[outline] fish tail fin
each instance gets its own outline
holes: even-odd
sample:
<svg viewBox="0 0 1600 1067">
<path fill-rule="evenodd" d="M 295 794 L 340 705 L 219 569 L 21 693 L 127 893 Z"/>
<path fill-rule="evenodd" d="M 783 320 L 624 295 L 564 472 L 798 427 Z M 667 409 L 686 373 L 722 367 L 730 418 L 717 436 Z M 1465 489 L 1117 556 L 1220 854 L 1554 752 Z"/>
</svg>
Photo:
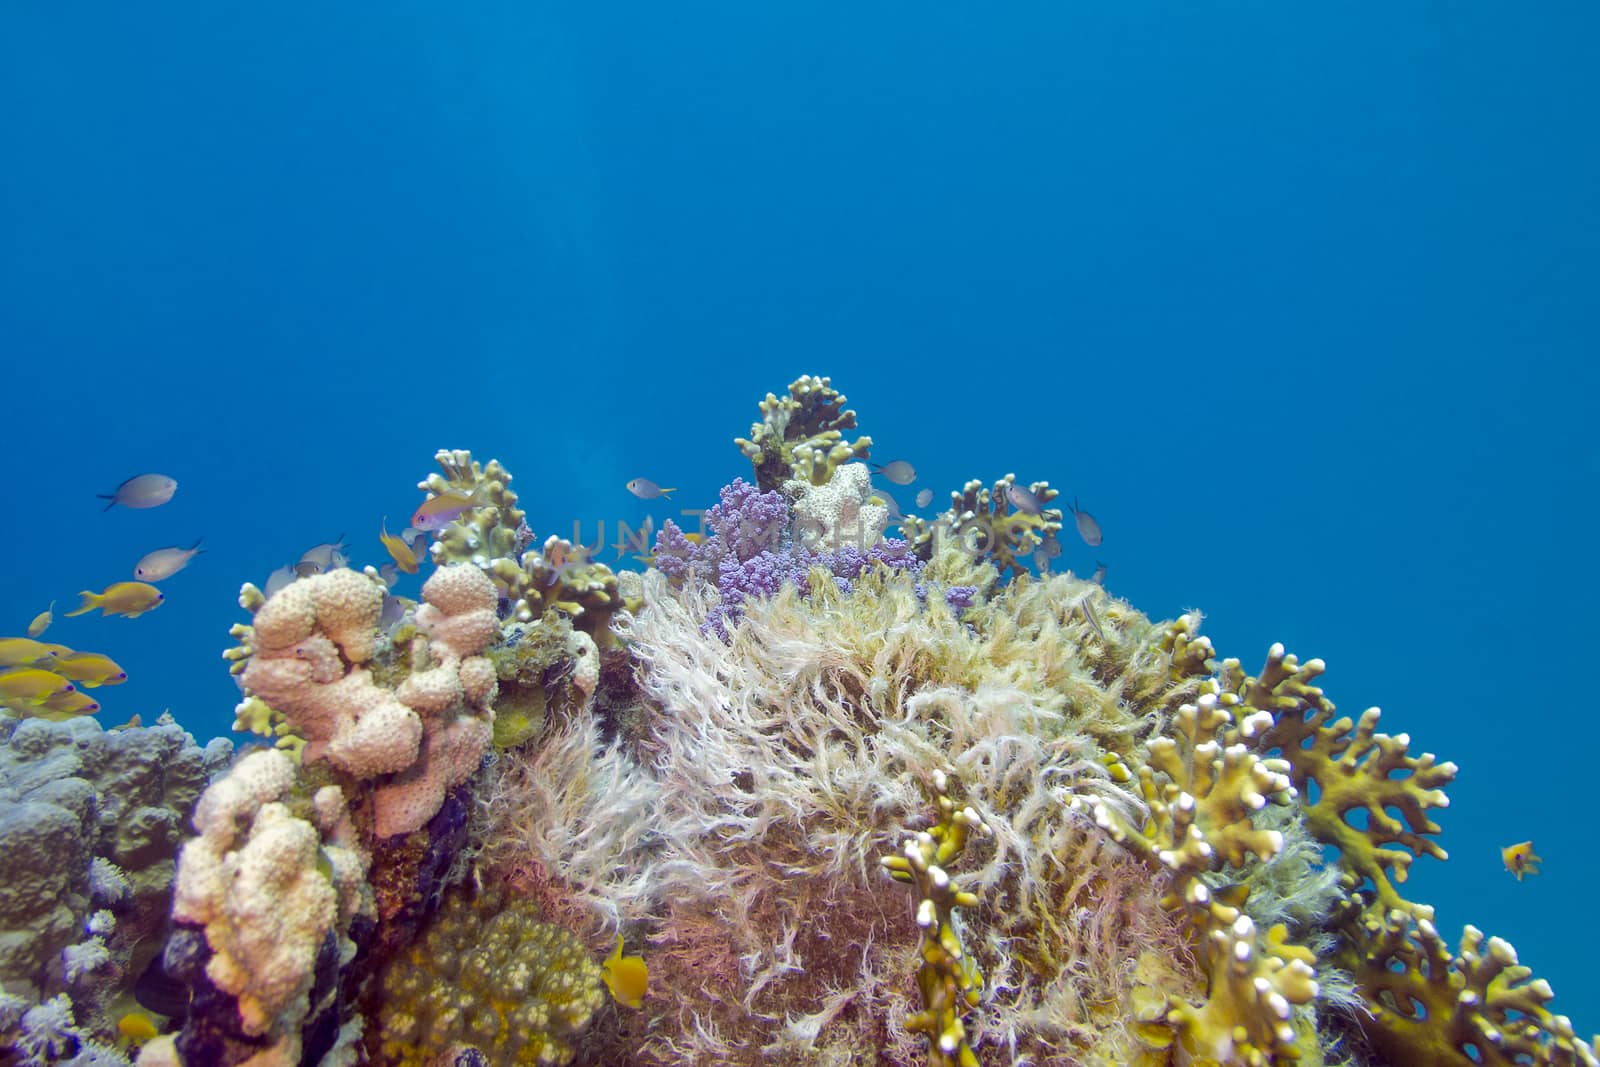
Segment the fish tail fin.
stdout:
<svg viewBox="0 0 1600 1067">
<path fill-rule="evenodd" d="M 82 599 L 80 605 L 76 610 L 65 613 L 65 617 L 74 617 L 91 611 L 101 606 L 103 599 L 102 595 L 86 590 L 80 591 L 79 595 Z"/>
<path fill-rule="evenodd" d="M 206 550 L 200 547 L 203 541 L 203 536 L 197 539 L 188 551 L 197 554 L 205 552 Z"/>
<path fill-rule="evenodd" d="M 116 505 L 116 498 L 114 494 L 96 494 L 97 498 L 109 500 L 109 502 L 102 511 L 107 511 Z"/>
<path fill-rule="evenodd" d="M 675 492 L 677 487 L 670 488 L 663 488 L 659 490 L 661 496 L 670 499 L 670 495 Z"/>
</svg>

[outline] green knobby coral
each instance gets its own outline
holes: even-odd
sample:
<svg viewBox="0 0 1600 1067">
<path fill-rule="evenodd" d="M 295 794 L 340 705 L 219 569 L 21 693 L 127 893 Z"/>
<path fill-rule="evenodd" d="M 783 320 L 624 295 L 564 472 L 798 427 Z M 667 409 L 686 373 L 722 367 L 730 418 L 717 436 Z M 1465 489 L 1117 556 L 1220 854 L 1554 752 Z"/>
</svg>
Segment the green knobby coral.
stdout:
<svg viewBox="0 0 1600 1067">
<path fill-rule="evenodd" d="M 411 947 L 387 966 L 379 982 L 378 1020 L 368 1047 L 379 1063 L 405 1067 L 437 1062 L 448 1053 L 474 1047 L 500 1065 L 570 1064 L 578 1050 L 578 1042 L 604 1000 L 600 967 L 573 932 L 540 920 L 536 907 L 496 889 L 487 889 L 475 896 L 456 890 L 447 895 L 433 924 Z"/>
<path fill-rule="evenodd" d="M 831 388 L 831 378 L 804 375 L 790 384 L 786 398 L 769 393 L 759 406 L 763 420 L 752 425 L 750 439 L 737 438 L 735 443 L 752 463 L 758 487 L 765 492 L 779 488 L 792 478 L 823 486 L 837 467 L 854 459 L 866 459 L 870 456 L 871 438 L 863 436 L 852 442 L 845 440 L 843 431 L 856 429 L 856 412 L 844 408 L 846 397 Z"/>
</svg>

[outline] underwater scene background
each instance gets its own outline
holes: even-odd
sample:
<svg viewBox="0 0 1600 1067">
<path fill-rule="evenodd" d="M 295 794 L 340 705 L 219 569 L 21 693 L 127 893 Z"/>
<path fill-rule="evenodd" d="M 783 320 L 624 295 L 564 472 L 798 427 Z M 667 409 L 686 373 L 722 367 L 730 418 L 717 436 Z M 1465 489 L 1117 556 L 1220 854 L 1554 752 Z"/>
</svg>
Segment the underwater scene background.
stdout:
<svg viewBox="0 0 1600 1067">
<path fill-rule="evenodd" d="M 616 534 L 717 504 L 719 488 L 752 469 L 731 439 L 762 417 L 755 404 L 805 374 L 829 376 L 872 439 L 872 461 L 913 463 L 914 485 L 877 484 L 908 512 L 932 518 L 969 479 L 1045 482 L 1098 519 L 1105 541 L 1088 547 L 1067 516 L 1054 569 L 1086 577 L 1103 562 L 1105 591 L 1158 621 L 1198 610 L 1215 649 L 1257 672 L 1273 643 L 1328 665 L 1319 683 L 1346 716 L 1381 705 L 1383 728 L 1459 767 L 1437 835 L 1450 860 L 1419 859 L 1402 891 L 1431 906 L 1452 949 L 1464 923 L 1511 941 L 1582 1036 L 1599 1031 L 1593 787 L 1600 744 L 1590 620 L 1600 447 L 1593 432 L 1600 253 L 1599 14 L 1593 5 L 1006 5 L 476 5 L 470 13 L 404 2 L 233 10 L 183 2 L 150 9 L 9 6 L 0 17 L 0 347 L 5 351 L 7 563 L 0 567 L 0 635 L 17 635 L 53 602 L 48 640 L 113 656 L 129 679 L 95 690 L 103 726 L 170 713 L 201 742 L 231 730 L 240 692 L 224 661 L 242 586 L 341 536 L 353 567 L 389 560 L 377 532 L 406 528 L 440 447 L 504 462 L 536 537 L 609 542 L 598 558 L 618 570 L 644 570 Z M 83 591 L 130 579 L 141 556 L 202 538 L 204 551 L 160 585 L 165 603 L 139 618 L 65 617 Z M 96 499 L 144 471 L 178 479 L 169 504 L 135 511 Z M 1514 878 L 1500 850 L 1531 839 L 1545 868 Z M 646 500 L 625 487 L 639 477 L 676 491 Z M 393 592 L 419 598 L 428 563 Z"/>
</svg>

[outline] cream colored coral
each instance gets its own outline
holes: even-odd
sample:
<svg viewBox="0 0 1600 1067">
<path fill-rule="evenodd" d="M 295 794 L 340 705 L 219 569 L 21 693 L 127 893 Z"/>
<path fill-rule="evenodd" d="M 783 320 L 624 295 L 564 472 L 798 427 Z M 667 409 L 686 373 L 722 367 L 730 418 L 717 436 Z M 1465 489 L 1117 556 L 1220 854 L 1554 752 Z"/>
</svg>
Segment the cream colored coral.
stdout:
<svg viewBox="0 0 1600 1067">
<path fill-rule="evenodd" d="M 863 463 L 849 463 L 839 468 L 829 480 L 820 486 L 797 480 L 789 485 L 802 493 L 793 506 L 795 536 L 799 542 L 812 551 L 828 552 L 848 545 L 866 550 L 881 541 L 888 519 L 888 510 L 881 505 L 866 503 L 872 495 L 870 472 Z"/>
<path fill-rule="evenodd" d="M 237 997 L 242 1025 L 248 1034 L 278 1034 L 295 1043 L 298 1023 L 307 1013 L 318 950 L 338 917 L 339 894 L 318 867 L 320 838 L 315 826 L 293 815 L 281 801 L 288 796 L 295 779 L 294 763 L 275 749 L 249 753 L 224 777 L 207 789 L 196 808 L 195 825 L 202 835 L 186 844 L 180 858 L 173 913 L 176 919 L 203 926 L 212 954 L 206 974 L 221 989 Z"/>
</svg>

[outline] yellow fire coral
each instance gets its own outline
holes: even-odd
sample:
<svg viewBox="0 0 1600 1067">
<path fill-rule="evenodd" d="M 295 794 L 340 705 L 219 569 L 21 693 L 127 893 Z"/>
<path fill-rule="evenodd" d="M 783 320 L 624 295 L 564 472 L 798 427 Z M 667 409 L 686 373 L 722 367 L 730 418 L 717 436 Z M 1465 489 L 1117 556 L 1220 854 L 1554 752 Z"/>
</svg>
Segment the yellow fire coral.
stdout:
<svg viewBox="0 0 1600 1067">
<path fill-rule="evenodd" d="M 963 1016 L 980 1001 L 983 976 L 962 944 L 960 923 L 954 908 L 977 906 L 979 897 L 955 887 L 946 868 L 959 856 L 972 829 L 988 832 L 979 815 L 971 807 L 958 807 L 946 771 L 937 770 L 932 783 L 940 813 L 939 823 L 905 841 L 901 855 L 885 856 L 881 862 L 893 879 L 912 884 L 917 891 L 915 915 L 921 938 L 918 982 L 925 1008 L 907 1019 L 906 1030 L 927 1035 L 930 1045 L 929 1067 L 978 1067 L 978 1060 L 968 1042 Z"/>
<path fill-rule="evenodd" d="M 763 420 L 752 425 L 750 439 L 739 438 L 734 442 L 752 463 L 757 486 L 763 491 L 775 490 L 793 478 L 819 485 L 827 483 L 837 467 L 854 459 L 868 459 L 872 442 L 869 436 L 846 442 L 842 431 L 856 429 L 856 412 L 843 408 L 847 397 L 831 388 L 831 378 L 803 375 L 788 386 L 788 396 L 780 398 L 770 392 L 759 407 Z"/>
</svg>

